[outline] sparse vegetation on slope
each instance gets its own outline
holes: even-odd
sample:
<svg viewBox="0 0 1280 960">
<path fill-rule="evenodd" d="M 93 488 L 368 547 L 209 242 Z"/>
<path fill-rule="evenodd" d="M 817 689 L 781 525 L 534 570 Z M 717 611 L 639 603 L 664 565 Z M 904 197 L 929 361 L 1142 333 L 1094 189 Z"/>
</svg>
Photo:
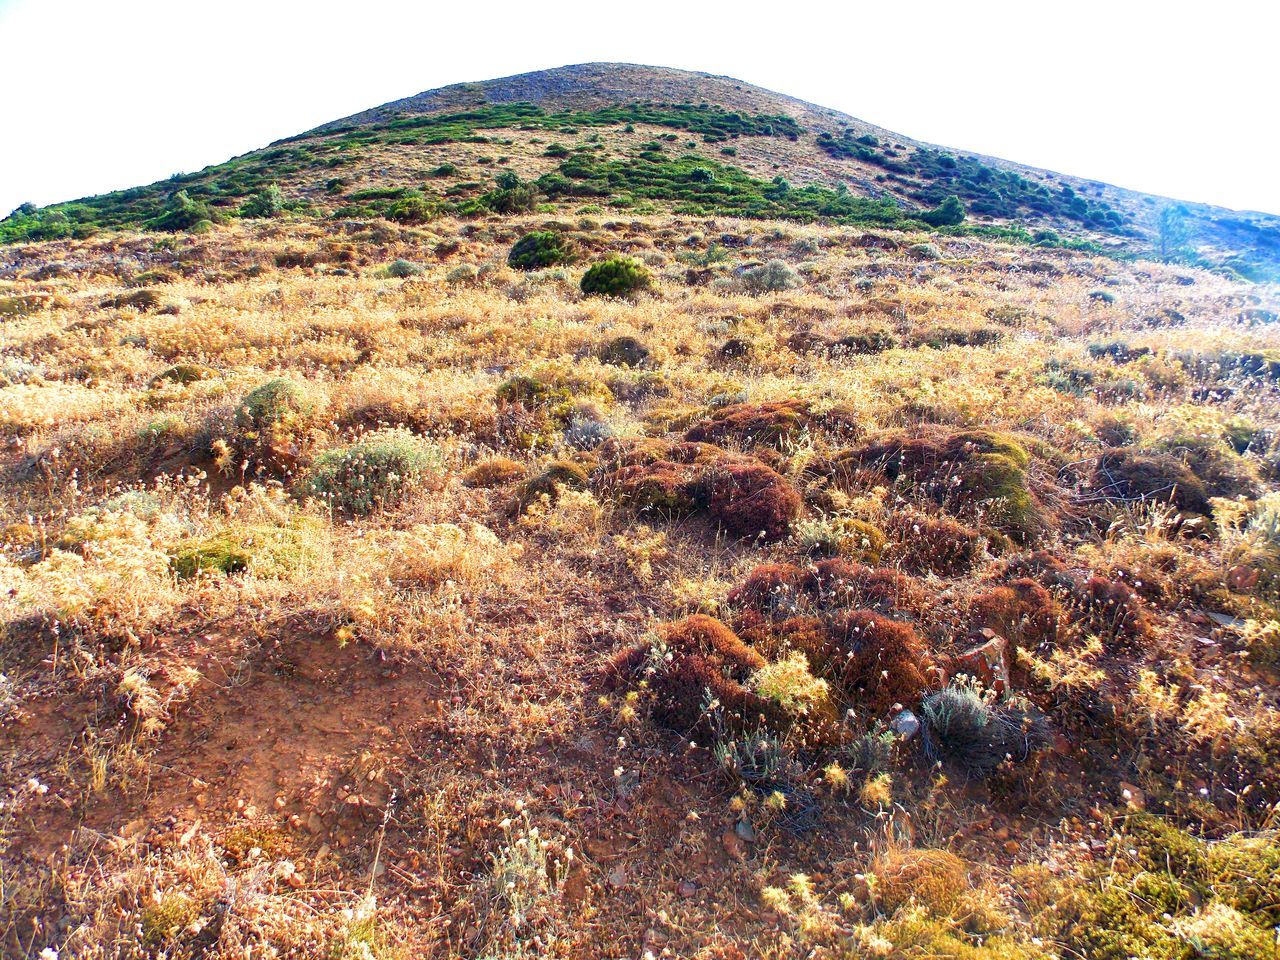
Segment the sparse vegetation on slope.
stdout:
<svg viewBox="0 0 1280 960">
<path fill-rule="evenodd" d="M 753 111 L 482 103 L 461 89 L 432 114 L 372 117 L 279 146 L 273 160 L 238 160 L 228 189 L 159 191 L 97 208 L 119 231 L 0 248 L 0 718 L 15 731 L 2 750 L 0 954 L 94 958 L 417 957 L 971 958 L 979 960 L 1274 958 L 1280 871 L 1274 818 L 1280 795 L 1280 332 L 1275 291 L 1181 263 L 1105 258 L 1090 250 L 1009 244 L 971 221 L 930 229 L 892 202 L 771 180 L 773 151 L 812 147 L 812 114 L 794 131 L 763 102 Z M 919 211 L 952 221 L 968 199 L 951 189 Z M 414 176 L 364 179 L 360 156 Z"/>
</svg>

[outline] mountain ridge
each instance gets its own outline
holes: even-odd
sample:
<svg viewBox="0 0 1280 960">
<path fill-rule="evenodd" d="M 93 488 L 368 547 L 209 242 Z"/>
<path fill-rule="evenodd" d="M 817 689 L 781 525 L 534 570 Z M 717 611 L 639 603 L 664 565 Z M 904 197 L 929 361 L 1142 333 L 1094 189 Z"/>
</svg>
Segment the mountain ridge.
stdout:
<svg viewBox="0 0 1280 960">
<path fill-rule="evenodd" d="M 1252 280 L 1280 277 L 1280 216 L 1173 199 L 992 156 L 921 141 L 839 111 L 722 75 L 629 63 L 596 62 L 575 64 L 434 88 L 352 114 L 208 168 L 142 187 L 25 211 L 0 222 L 0 240 L 45 239 L 108 227 L 163 226 L 163 204 L 183 189 L 206 205 L 209 220 L 240 214 L 247 197 L 276 183 L 294 209 L 322 215 L 388 216 L 393 203 L 348 203 L 344 195 L 402 190 L 423 198 L 433 209 L 467 215 L 486 212 L 483 184 L 500 165 L 535 183 L 544 201 L 598 201 L 622 209 L 640 209 L 666 203 L 696 212 L 857 223 L 870 211 L 870 223 L 893 226 L 885 212 L 844 202 L 844 195 L 897 205 L 902 217 L 920 226 L 921 215 L 955 194 L 968 211 L 967 226 L 1052 243 L 1064 235 L 1070 242 L 1134 255 L 1171 254 L 1159 222 L 1175 210 L 1178 259 L 1231 268 Z M 578 136 L 580 126 L 591 131 L 554 158 L 593 159 L 563 190 L 561 165 L 548 162 L 541 136 L 513 137 L 519 131 Z M 685 189 L 705 169 L 722 182 L 748 177 L 732 186 L 738 201 L 724 206 L 714 190 Z M 790 186 L 820 191 L 798 205 L 763 196 L 779 176 Z M 425 174 L 427 163 L 462 171 L 442 194 Z M 506 148 L 499 158 L 464 146 L 487 141 Z M 704 136 L 678 147 L 672 128 Z M 792 124 L 783 136 L 771 136 L 768 118 Z M 349 168 L 356 176 L 323 176 L 324 169 Z M 168 219 L 170 223 L 201 219 L 190 214 Z"/>
</svg>

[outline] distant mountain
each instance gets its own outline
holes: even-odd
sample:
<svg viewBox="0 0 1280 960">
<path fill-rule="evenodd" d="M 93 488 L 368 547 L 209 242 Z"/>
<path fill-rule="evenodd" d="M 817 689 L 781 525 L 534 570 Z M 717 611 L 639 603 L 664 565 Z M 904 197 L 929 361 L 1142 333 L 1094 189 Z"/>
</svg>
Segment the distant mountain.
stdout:
<svg viewBox="0 0 1280 960">
<path fill-rule="evenodd" d="M 1280 217 L 1170 199 L 925 143 L 835 111 L 725 77 L 674 69 L 594 62 L 432 90 L 368 110 L 203 170 L 146 186 L 39 209 L 24 207 L 0 223 L 0 241 L 40 240 L 116 228 L 197 229 L 225 217 L 294 214 L 351 218 L 384 217 L 414 224 L 443 214 L 471 216 L 549 208 L 679 212 L 968 231 L 1020 241 L 1177 258 L 1232 269 L 1252 279 L 1280 278 Z"/>
</svg>

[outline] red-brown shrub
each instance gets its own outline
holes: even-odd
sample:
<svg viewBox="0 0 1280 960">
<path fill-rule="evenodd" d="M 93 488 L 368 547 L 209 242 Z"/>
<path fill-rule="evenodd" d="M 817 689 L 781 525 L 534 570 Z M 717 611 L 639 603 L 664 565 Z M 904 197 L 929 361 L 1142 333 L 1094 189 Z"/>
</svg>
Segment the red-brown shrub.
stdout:
<svg viewBox="0 0 1280 960">
<path fill-rule="evenodd" d="M 1013 557 L 1001 564 L 993 574 L 993 578 L 998 580 L 1029 578 L 1048 588 L 1061 588 L 1075 591 L 1078 586 L 1077 580 L 1064 563 L 1048 551 L 1041 550 Z"/>
<path fill-rule="evenodd" d="M 1064 621 L 1064 614 L 1054 597 L 1041 585 L 1030 579 L 1022 578 L 1007 584 L 992 587 L 974 597 L 970 604 L 969 615 L 973 630 L 989 629 L 1003 637 L 1016 647 L 1031 649 L 1056 642 Z"/>
<path fill-rule="evenodd" d="M 690 428 L 684 438 L 689 441 L 721 444 L 732 441 L 745 447 L 765 446 L 780 448 L 799 433 L 811 420 L 808 404 L 798 399 L 763 403 L 740 403 L 719 408 L 705 420 Z"/>
<path fill-rule="evenodd" d="M 767 723 L 781 726 L 788 721 L 775 704 L 756 695 L 743 684 L 766 662 L 722 622 L 704 615 L 694 615 L 661 627 L 659 633 L 665 648 L 665 656 L 658 658 L 647 643 L 628 648 L 615 655 L 604 671 L 604 683 L 608 687 L 631 686 L 648 676 L 652 693 L 652 715 L 660 725 L 684 734 L 705 725 L 708 696 L 720 705 L 722 718 L 733 726 Z"/>
<path fill-rule="evenodd" d="M 709 515 L 731 535 L 740 538 L 758 538 L 768 541 L 775 541 L 788 536 L 793 521 L 800 515 L 802 502 L 798 492 L 778 473 L 760 463 L 730 463 L 708 469 L 699 484 L 701 498 L 706 504 Z"/>
<path fill-rule="evenodd" d="M 855 610 L 837 614 L 818 629 L 814 618 L 797 618 L 779 625 L 779 635 L 808 656 L 813 667 L 834 685 L 848 704 L 878 714 L 886 713 L 897 704 L 915 704 L 934 683 L 934 663 L 923 642 L 910 625 L 868 610 Z"/>
<path fill-rule="evenodd" d="M 727 598 L 730 605 L 739 609 L 752 610 L 773 616 L 778 614 L 789 615 L 795 612 L 803 601 L 806 585 L 806 573 L 799 567 L 793 564 L 763 564 L 754 568 L 740 585 L 730 592 Z"/>
<path fill-rule="evenodd" d="M 985 552 L 985 538 L 973 528 L 952 519 L 931 517 L 913 513 L 895 514 L 883 527 L 891 542 L 884 559 L 901 565 L 912 572 L 927 572 L 945 576 L 957 576 L 968 572 L 981 561 Z"/>
<path fill-rule="evenodd" d="M 689 466 L 659 459 L 651 463 L 627 465 L 605 474 L 600 482 L 601 488 L 609 491 L 617 502 L 638 511 L 680 516 L 693 512 L 698 507 L 693 494 L 695 475 Z"/>
<path fill-rule="evenodd" d="M 1080 592 L 1080 610 L 1087 628 L 1106 640 L 1125 645 L 1137 645 L 1150 637 L 1151 630 L 1145 608 L 1140 598 L 1127 584 L 1094 576 L 1086 582 Z"/>
<path fill-rule="evenodd" d="M 883 612 L 895 609 L 918 609 L 923 600 L 922 594 L 910 578 L 893 569 L 868 567 L 844 558 L 832 558 L 818 563 L 809 576 L 806 587 L 815 604 L 822 608 L 849 607 L 867 607 Z"/>
</svg>

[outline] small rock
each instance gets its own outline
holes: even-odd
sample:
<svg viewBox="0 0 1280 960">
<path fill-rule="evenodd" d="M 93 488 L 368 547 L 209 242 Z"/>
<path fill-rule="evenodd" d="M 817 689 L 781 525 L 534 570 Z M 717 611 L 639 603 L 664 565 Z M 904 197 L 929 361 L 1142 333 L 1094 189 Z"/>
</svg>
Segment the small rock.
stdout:
<svg viewBox="0 0 1280 960">
<path fill-rule="evenodd" d="M 697 893 L 697 886 L 694 882 L 687 880 L 682 880 L 677 886 L 677 892 L 680 897 L 686 899 L 692 898 Z"/>
<path fill-rule="evenodd" d="M 748 843 L 754 843 L 756 838 L 756 834 L 753 827 L 749 821 L 745 820 L 740 820 L 735 824 L 734 829 L 735 834 L 742 840 Z"/>
<path fill-rule="evenodd" d="M 1011 688 L 1007 658 L 1007 640 L 985 627 L 978 637 L 979 642 L 956 657 L 950 671 L 951 675 L 964 674 L 975 678 L 986 688 L 1001 696 Z"/>
<path fill-rule="evenodd" d="M 911 710 L 904 709 L 895 716 L 891 723 L 891 728 L 893 732 L 905 740 L 910 740 L 920 732 L 920 721 Z"/>
<path fill-rule="evenodd" d="M 607 881 L 610 886 L 615 889 L 620 889 L 626 885 L 627 879 L 626 871 L 624 866 L 620 864 L 614 867 L 607 875 Z"/>
</svg>

